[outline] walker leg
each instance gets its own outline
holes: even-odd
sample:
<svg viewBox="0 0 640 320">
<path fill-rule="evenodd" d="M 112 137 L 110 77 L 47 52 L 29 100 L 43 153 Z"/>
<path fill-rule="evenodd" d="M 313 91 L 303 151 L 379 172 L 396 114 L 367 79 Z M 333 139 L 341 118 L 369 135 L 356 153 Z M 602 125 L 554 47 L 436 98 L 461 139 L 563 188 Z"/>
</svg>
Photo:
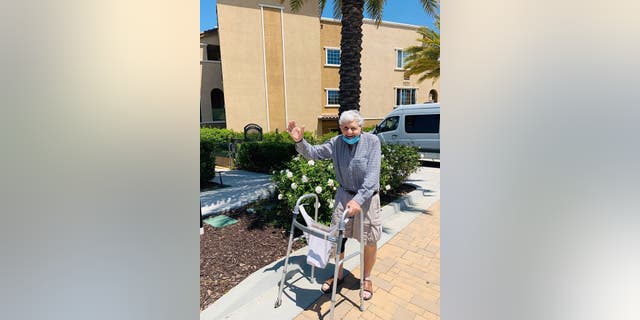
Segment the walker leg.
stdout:
<svg viewBox="0 0 640 320">
<path fill-rule="evenodd" d="M 286 252 L 286 256 L 283 268 L 283 271 L 281 281 L 279 285 L 279 289 L 277 299 L 275 303 L 274 308 L 278 308 L 282 303 L 282 295 L 284 287 L 285 279 L 287 271 L 288 265 L 288 261 L 291 249 L 292 249 L 292 245 L 295 225 L 292 222 L 287 250 Z"/>
<path fill-rule="evenodd" d="M 360 274 L 361 272 L 360 279 L 360 311 L 364 311 L 364 300 L 363 296 L 364 290 L 363 291 L 364 279 L 364 246 L 365 240 L 363 237 L 363 223 L 364 217 L 363 213 L 359 214 L 360 218 Z"/>
<path fill-rule="evenodd" d="M 335 264 L 334 273 L 334 280 L 332 286 L 331 304 L 329 316 L 328 320 L 333 320 L 333 317 L 335 306 L 337 286 L 340 266 L 340 256 L 342 252 L 341 247 L 343 236 L 342 232 L 344 231 L 340 230 L 340 235 L 336 244 Z"/>
</svg>

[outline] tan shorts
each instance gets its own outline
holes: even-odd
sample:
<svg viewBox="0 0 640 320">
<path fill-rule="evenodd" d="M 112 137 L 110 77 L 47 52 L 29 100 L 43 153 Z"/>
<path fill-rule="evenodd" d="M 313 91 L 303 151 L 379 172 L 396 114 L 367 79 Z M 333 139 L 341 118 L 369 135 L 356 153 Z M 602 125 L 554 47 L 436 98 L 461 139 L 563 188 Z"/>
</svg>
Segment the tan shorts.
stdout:
<svg viewBox="0 0 640 320">
<path fill-rule="evenodd" d="M 375 245 L 380 238 L 382 230 L 380 214 L 381 214 L 379 193 L 361 205 L 362 212 L 349 219 L 349 220 L 345 226 L 345 237 L 349 238 L 353 238 L 360 241 L 360 218 L 362 215 L 365 219 L 363 223 L 364 225 L 363 235 L 365 240 L 365 245 Z M 338 189 L 332 220 L 332 225 L 337 224 L 348 202 L 353 199 L 352 195 L 342 189 Z"/>
</svg>

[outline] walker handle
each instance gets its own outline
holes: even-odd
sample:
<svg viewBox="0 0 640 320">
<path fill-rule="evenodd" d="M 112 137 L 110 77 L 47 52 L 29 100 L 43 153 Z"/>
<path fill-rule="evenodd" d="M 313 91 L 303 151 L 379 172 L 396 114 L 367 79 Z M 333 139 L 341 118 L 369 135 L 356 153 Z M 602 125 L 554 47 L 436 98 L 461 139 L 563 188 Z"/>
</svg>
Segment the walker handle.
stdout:
<svg viewBox="0 0 640 320">
<path fill-rule="evenodd" d="M 339 223 L 339 228 L 344 229 L 344 225 L 349 221 L 349 217 L 347 217 L 347 213 L 349 212 L 350 208 L 348 205 L 347 207 L 344 211 L 341 217 L 341 219 Z"/>
<path fill-rule="evenodd" d="M 315 198 L 315 202 L 316 204 L 319 202 L 318 197 L 316 194 L 311 193 L 309 194 L 304 194 L 303 196 L 299 197 L 294 208 L 294 214 L 298 214 L 298 207 L 304 199 L 313 198 Z"/>
</svg>

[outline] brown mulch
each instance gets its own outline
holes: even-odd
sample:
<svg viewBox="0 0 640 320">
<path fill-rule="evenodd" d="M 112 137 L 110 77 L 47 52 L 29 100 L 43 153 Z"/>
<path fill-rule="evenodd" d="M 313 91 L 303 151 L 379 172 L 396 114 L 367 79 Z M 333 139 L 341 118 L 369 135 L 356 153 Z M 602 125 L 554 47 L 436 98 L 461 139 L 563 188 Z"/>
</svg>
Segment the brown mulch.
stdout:
<svg viewBox="0 0 640 320">
<path fill-rule="evenodd" d="M 200 307 L 203 311 L 208 305 L 214 302 L 255 271 L 285 256 L 288 242 L 288 231 L 267 224 L 259 214 L 249 213 L 244 209 L 239 209 L 226 214 L 239 222 L 219 229 L 204 223 L 204 233 L 200 238 Z M 382 206 L 409 192 L 416 190 L 414 186 L 404 184 L 393 194 L 381 194 Z M 292 250 L 296 250 L 306 245 L 303 241 L 295 241 Z"/>
<path fill-rule="evenodd" d="M 216 228 L 204 223 L 204 234 L 200 239 L 200 308 L 203 310 L 255 271 L 285 256 L 289 238 L 284 230 L 268 225 L 258 217 L 243 210 L 239 210 L 225 214 L 239 221 L 235 224 L 220 228 Z M 302 241 L 295 241 L 292 250 L 297 250 L 305 245 Z"/>
</svg>

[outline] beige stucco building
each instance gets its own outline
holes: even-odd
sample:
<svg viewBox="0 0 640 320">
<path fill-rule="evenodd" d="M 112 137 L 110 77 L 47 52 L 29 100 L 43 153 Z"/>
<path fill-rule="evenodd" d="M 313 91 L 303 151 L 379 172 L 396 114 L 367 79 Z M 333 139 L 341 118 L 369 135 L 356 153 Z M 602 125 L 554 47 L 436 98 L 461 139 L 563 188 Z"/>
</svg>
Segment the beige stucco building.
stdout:
<svg viewBox="0 0 640 320">
<path fill-rule="evenodd" d="M 340 21 L 320 17 L 317 2 L 307 1 L 302 9 L 293 14 L 286 0 L 283 4 L 278 0 L 217 0 L 218 28 L 201 33 L 202 62 L 201 123 L 241 131 L 247 123 L 256 123 L 266 131 L 285 130 L 287 121 L 295 120 L 309 131 L 321 134 L 337 129 L 337 121 L 339 90 Z M 379 27 L 372 21 L 366 19 L 363 25 L 361 101 L 361 112 L 368 125 L 375 124 L 398 104 L 419 103 L 436 100 L 439 94 L 439 83 L 428 80 L 418 84 L 417 76 L 405 77 L 402 67 L 402 49 L 417 44 L 417 26 L 387 22 L 382 22 Z"/>
</svg>

